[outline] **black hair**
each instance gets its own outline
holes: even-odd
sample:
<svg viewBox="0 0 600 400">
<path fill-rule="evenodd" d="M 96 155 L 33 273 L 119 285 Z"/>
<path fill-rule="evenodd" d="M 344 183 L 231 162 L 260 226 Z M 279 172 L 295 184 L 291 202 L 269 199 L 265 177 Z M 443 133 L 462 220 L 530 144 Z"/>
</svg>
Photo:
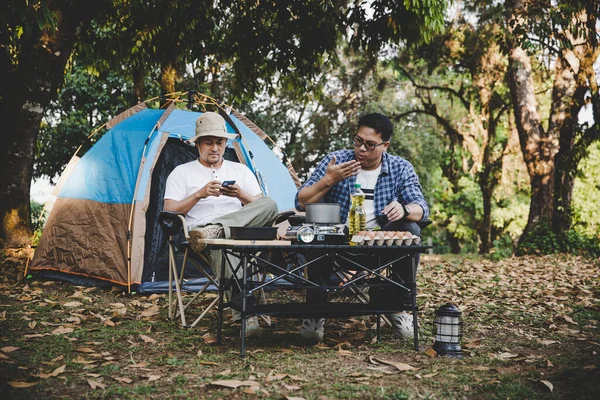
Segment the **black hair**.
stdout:
<svg viewBox="0 0 600 400">
<path fill-rule="evenodd" d="M 384 115 L 377 113 L 373 113 L 362 116 L 359 120 L 358 123 L 358 130 L 362 126 L 373 128 L 376 132 L 380 134 L 383 141 L 389 141 L 393 133 L 393 127 L 392 123 L 389 118 Z"/>
</svg>

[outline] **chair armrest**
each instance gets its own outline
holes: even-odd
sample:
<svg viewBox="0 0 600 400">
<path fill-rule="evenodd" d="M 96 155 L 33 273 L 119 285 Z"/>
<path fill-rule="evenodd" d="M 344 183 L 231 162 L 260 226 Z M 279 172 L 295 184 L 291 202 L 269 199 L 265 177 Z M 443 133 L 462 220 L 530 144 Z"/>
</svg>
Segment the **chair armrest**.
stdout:
<svg viewBox="0 0 600 400">
<path fill-rule="evenodd" d="M 296 212 L 289 210 L 291 211 L 288 211 L 282 212 L 278 214 L 275 220 L 274 225 L 276 225 L 285 221 L 289 219 L 288 218 L 296 214 L 294 213 Z"/>
<path fill-rule="evenodd" d="M 418 224 L 421 229 L 425 229 L 425 228 L 433 223 L 433 221 L 428 218 L 424 220 L 419 222 Z"/>
<path fill-rule="evenodd" d="M 159 214 L 159 218 L 158 220 L 162 230 L 165 235 L 170 236 L 174 235 L 178 233 L 183 229 L 186 239 L 188 236 L 188 231 L 184 213 L 167 211 L 163 211 Z"/>
</svg>

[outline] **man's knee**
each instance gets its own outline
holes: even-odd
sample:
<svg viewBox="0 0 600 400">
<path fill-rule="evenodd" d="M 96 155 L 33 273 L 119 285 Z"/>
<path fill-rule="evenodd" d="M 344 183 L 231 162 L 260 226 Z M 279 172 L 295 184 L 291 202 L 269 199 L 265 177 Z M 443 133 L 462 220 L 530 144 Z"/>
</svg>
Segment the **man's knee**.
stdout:
<svg viewBox="0 0 600 400">
<path fill-rule="evenodd" d="M 265 214 L 267 215 L 274 220 L 277 216 L 279 211 L 278 208 L 277 203 L 272 198 L 268 197 L 260 197 L 262 198 L 255 200 L 261 202 L 261 207 Z"/>
</svg>

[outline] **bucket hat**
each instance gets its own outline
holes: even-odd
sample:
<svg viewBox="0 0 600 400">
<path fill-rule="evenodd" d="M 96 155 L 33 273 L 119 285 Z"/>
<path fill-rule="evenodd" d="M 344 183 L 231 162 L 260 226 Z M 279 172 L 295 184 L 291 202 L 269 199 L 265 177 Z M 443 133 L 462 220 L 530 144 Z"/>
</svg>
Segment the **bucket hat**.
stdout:
<svg viewBox="0 0 600 400">
<path fill-rule="evenodd" d="M 238 134 L 232 134 L 227 132 L 226 123 L 225 119 L 217 113 L 213 112 L 204 112 L 196 121 L 195 136 L 189 140 L 189 144 L 194 144 L 198 138 L 208 136 L 220 137 L 229 139 L 233 139 L 237 138 Z"/>
</svg>

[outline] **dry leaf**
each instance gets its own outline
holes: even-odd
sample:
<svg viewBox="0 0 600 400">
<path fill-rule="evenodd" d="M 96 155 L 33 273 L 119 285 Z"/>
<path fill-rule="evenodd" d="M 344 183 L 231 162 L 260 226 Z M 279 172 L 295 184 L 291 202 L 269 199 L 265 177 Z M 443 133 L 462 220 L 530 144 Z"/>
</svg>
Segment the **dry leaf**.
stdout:
<svg viewBox="0 0 600 400">
<path fill-rule="evenodd" d="M 148 381 L 150 382 L 155 381 L 161 378 L 161 375 L 149 375 L 148 377 Z"/>
<path fill-rule="evenodd" d="M 301 388 L 301 386 L 293 385 L 288 385 L 284 383 L 282 383 L 282 386 L 286 389 L 291 391 L 300 390 Z"/>
<path fill-rule="evenodd" d="M 47 374 L 41 373 L 37 375 L 32 374 L 32 376 L 36 376 L 42 378 L 42 379 L 46 379 L 52 377 L 54 377 L 62 373 L 66 370 L 66 365 L 62 365 L 54 370 L 53 372 Z"/>
<path fill-rule="evenodd" d="M 86 360 L 81 356 L 77 356 L 76 358 L 71 361 L 71 362 L 79 364 L 92 364 L 96 362 L 95 360 L 90 361 Z"/>
<path fill-rule="evenodd" d="M 551 382 L 544 380 L 540 380 L 540 382 L 544 384 L 550 391 L 551 392 L 553 392 L 553 384 Z"/>
<path fill-rule="evenodd" d="M 0 352 L 0 359 L 9 360 L 10 358 L 9 356 L 5 355 L 5 354 Z"/>
<path fill-rule="evenodd" d="M 235 389 L 241 386 L 260 386 L 259 382 L 253 381 L 249 381 L 229 380 L 219 380 L 211 382 L 210 383 L 211 385 L 228 387 L 231 388 Z"/>
<path fill-rule="evenodd" d="M 79 347 L 81 348 L 77 348 L 75 351 L 83 353 L 95 353 L 95 350 L 87 347 Z"/>
<path fill-rule="evenodd" d="M 302 397 L 286 396 L 285 395 L 286 400 L 306 400 L 306 399 Z"/>
<path fill-rule="evenodd" d="M 144 368 L 148 366 L 149 365 L 145 362 L 135 364 L 129 365 L 128 364 L 127 368 Z"/>
<path fill-rule="evenodd" d="M 351 351 L 342 349 L 340 348 L 338 351 L 338 355 L 341 356 L 351 356 L 353 353 Z"/>
<path fill-rule="evenodd" d="M 116 325 L 110 318 L 106 318 L 104 321 L 104 325 L 112 327 L 115 327 Z"/>
<path fill-rule="evenodd" d="M 0 349 L 0 351 L 1 351 L 5 353 L 9 353 L 21 349 L 18 347 L 11 346 L 7 346 Z"/>
<path fill-rule="evenodd" d="M 58 335 L 71 333 L 75 330 L 73 328 L 61 326 L 52 331 L 53 336 L 54 335 Z"/>
<path fill-rule="evenodd" d="M 206 365 L 219 365 L 219 363 L 212 361 L 199 361 L 199 364 Z"/>
<path fill-rule="evenodd" d="M 377 358 L 374 358 L 374 360 L 378 361 L 378 362 L 396 367 L 400 372 L 412 370 L 417 370 L 420 368 L 416 368 L 404 363 L 385 360 Z"/>
<path fill-rule="evenodd" d="M 76 301 L 71 301 L 73 302 L 68 302 L 62 305 L 65 307 L 78 307 L 84 305 L 80 302 Z"/>
<path fill-rule="evenodd" d="M 88 384 L 89 384 L 92 389 L 100 388 L 101 389 L 105 389 L 106 387 L 106 385 L 102 383 L 91 379 L 87 379 Z"/>
<path fill-rule="evenodd" d="M 122 377 L 110 377 L 117 381 L 123 383 L 128 383 L 128 384 L 133 382 L 130 378 Z"/>
<path fill-rule="evenodd" d="M 150 317 L 159 314 L 160 310 L 158 306 L 154 305 L 153 305 L 142 312 L 141 315 L 143 317 Z"/>
<path fill-rule="evenodd" d="M 28 323 L 28 325 L 30 329 L 34 329 L 36 327 L 37 323 L 36 321 L 32 321 Z"/>
<path fill-rule="evenodd" d="M 34 382 L 14 381 L 9 381 L 8 384 L 13 387 L 16 388 L 26 388 L 31 387 L 37 384 L 39 382 Z"/>
<path fill-rule="evenodd" d="M 154 339 L 148 336 L 142 334 L 140 337 L 145 343 L 156 343 L 158 342 Z"/>
<path fill-rule="evenodd" d="M 430 346 L 425 352 L 425 354 L 431 357 L 435 357 L 437 356 L 437 352 L 432 348 Z"/>
<path fill-rule="evenodd" d="M 507 352 L 504 352 L 496 356 L 496 358 L 501 359 L 508 359 L 518 357 L 518 354 L 515 354 Z"/>
<path fill-rule="evenodd" d="M 463 347 L 468 348 L 475 348 L 480 346 L 481 344 L 481 340 L 479 339 L 475 340 L 473 340 L 464 344 Z"/>
</svg>

